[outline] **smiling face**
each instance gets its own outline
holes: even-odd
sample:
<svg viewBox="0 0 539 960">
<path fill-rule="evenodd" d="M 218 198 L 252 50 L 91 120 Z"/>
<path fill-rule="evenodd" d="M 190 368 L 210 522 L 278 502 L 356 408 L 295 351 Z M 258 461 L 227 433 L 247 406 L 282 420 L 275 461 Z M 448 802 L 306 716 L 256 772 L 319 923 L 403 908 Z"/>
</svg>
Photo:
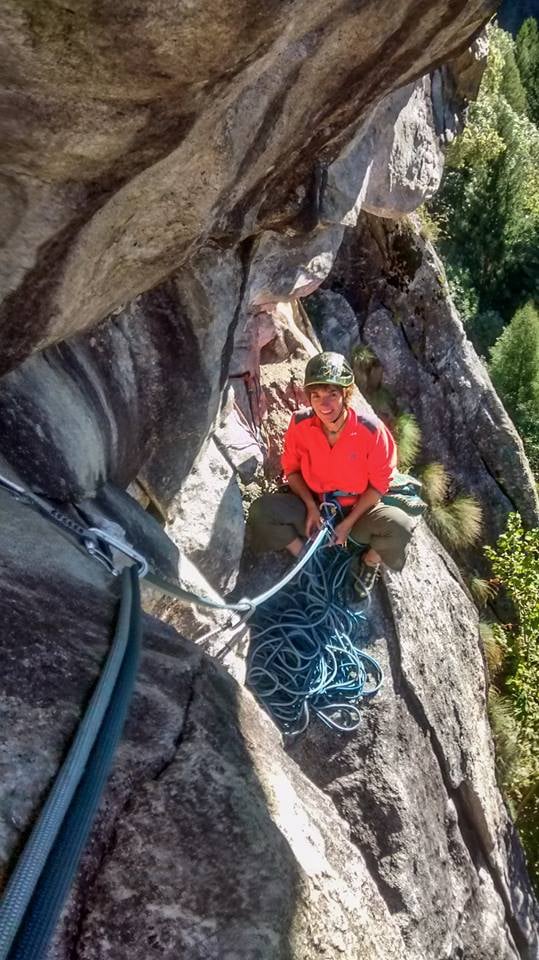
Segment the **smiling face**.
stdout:
<svg viewBox="0 0 539 960">
<path fill-rule="evenodd" d="M 330 426 L 335 423 L 343 412 L 344 406 L 344 396 L 342 387 L 334 385 L 313 385 L 308 391 L 309 401 L 315 413 L 323 424 Z"/>
</svg>

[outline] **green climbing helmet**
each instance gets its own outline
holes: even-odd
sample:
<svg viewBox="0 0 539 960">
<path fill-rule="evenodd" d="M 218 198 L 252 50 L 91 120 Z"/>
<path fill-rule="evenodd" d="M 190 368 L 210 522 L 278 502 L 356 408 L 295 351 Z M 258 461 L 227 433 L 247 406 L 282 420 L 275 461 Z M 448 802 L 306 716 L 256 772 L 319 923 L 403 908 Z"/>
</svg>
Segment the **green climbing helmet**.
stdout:
<svg viewBox="0 0 539 960">
<path fill-rule="evenodd" d="M 304 386 L 307 387 L 319 384 L 333 384 L 344 388 L 354 384 L 354 375 L 349 363 L 343 355 L 335 352 L 323 352 L 309 359 L 305 372 Z"/>
</svg>

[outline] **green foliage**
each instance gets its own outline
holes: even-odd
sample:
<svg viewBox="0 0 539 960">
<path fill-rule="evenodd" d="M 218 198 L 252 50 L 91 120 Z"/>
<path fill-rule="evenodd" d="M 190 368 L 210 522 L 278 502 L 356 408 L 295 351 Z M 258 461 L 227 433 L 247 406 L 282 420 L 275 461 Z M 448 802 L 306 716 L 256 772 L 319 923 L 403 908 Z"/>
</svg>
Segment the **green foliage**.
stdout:
<svg viewBox="0 0 539 960">
<path fill-rule="evenodd" d="M 434 245 L 436 245 L 440 238 L 442 233 L 442 228 L 441 223 L 433 218 L 425 204 L 423 204 L 417 209 L 416 213 L 419 219 L 420 232 L 422 237 Z"/>
<path fill-rule="evenodd" d="M 449 550 L 460 549 L 474 545 L 480 538 L 482 527 L 482 510 L 478 501 L 472 496 L 461 494 L 449 503 L 435 503 L 429 506 L 426 516 L 427 521 L 434 532 Z"/>
<path fill-rule="evenodd" d="M 393 427 L 393 434 L 397 443 L 398 453 L 398 464 L 400 469 L 404 471 L 410 470 L 416 460 L 421 448 L 421 431 L 416 419 L 412 414 L 406 413 L 399 413 L 396 418 Z"/>
<path fill-rule="evenodd" d="M 539 528 L 526 531 L 518 514 L 511 514 L 504 534 L 500 536 L 495 549 L 487 547 L 485 551 L 496 576 L 502 580 L 515 608 L 518 620 L 508 638 L 508 651 L 503 693 L 510 702 L 513 717 L 517 726 L 519 751 L 518 762 L 511 769 L 510 776 L 505 779 L 505 785 L 515 820 L 527 855 L 530 874 L 539 885 L 539 611 Z"/>
<path fill-rule="evenodd" d="M 527 100 L 526 91 L 521 78 L 515 55 L 515 46 L 509 34 L 502 31 L 500 39 L 500 44 L 502 55 L 500 92 L 512 109 L 518 114 L 527 116 Z"/>
<path fill-rule="evenodd" d="M 519 75 L 514 42 L 510 35 L 496 27 L 489 29 L 490 54 L 477 101 L 470 106 L 465 130 L 448 149 L 446 171 L 441 190 L 428 209 L 442 229 L 438 246 L 445 262 L 450 288 L 468 331 L 481 352 L 485 354 L 500 332 L 500 321 L 507 323 L 517 307 L 538 292 L 539 264 L 539 132 L 526 114 L 526 92 Z"/>
<path fill-rule="evenodd" d="M 377 357 L 373 350 L 367 344 L 360 344 L 354 348 L 351 358 L 353 366 L 363 368 L 372 366 L 372 364 L 377 362 Z"/>
<path fill-rule="evenodd" d="M 521 80 L 525 89 L 528 115 L 535 124 L 539 126 L 539 27 L 536 19 L 530 16 L 522 25 L 516 37 L 515 56 Z"/>
<path fill-rule="evenodd" d="M 523 438 L 524 444 L 533 469 L 539 473 L 539 311 L 530 303 L 518 311 L 492 348 L 489 369 L 494 384 L 509 414 Z"/>
</svg>

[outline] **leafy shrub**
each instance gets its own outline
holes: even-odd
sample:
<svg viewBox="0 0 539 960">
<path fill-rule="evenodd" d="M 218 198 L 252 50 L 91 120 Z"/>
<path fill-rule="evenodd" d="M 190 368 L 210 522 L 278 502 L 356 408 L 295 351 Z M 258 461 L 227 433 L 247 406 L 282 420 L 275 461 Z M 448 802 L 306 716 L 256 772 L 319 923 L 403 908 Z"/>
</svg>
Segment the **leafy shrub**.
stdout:
<svg viewBox="0 0 539 960">
<path fill-rule="evenodd" d="M 526 852 L 530 873 L 539 889 L 539 620 L 539 528 L 525 530 L 518 514 L 510 514 L 505 532 L 499 538 L 495 548 L 486 547 L 485 552 L 492 565 L 495 575 L 501 579 L 516 610 L 517 622 L 509 634 L 507 659 L 503 693 L 509 701 L 518 730 L 519 757 L 517 765 L 513 765 L 504 780 L 507 796 Z"/>
<path fill-rule="evenodd" d="M 539 475 L 539 311 L 535 305 L 530 302 L 516 312 L 512 320 L 492 347 L 489 371 L 501 399 L 523 440 L 526 452 L 533 470 Z"/>
</svg>

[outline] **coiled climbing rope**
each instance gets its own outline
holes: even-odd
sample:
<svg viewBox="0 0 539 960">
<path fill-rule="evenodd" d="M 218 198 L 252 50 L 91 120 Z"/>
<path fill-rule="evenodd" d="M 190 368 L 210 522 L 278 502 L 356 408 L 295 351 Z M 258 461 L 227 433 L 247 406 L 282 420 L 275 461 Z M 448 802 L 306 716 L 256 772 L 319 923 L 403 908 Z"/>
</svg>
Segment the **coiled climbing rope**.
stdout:
<svg viewBox="0 0 539 960">
<path fill-rule="evenodd" d="M 318 550 L 289 585 L 256 609 L 251 620 L 251 642 L 247 665 L 247 685 L 285 734 L 297 734 L 305 730 L 313 715 L 333 729 L 344 731 L 356 730 L 360 722 L 359 701 L 376 693 L 383 680 L 382 670 L 377 661 L 362 649 L 369 638 L 369 626 L 365 608 L 353 611 L 348 605 L 346 590 L 352 556 L 338 547 L 325 546 Z"/>
</svg>

